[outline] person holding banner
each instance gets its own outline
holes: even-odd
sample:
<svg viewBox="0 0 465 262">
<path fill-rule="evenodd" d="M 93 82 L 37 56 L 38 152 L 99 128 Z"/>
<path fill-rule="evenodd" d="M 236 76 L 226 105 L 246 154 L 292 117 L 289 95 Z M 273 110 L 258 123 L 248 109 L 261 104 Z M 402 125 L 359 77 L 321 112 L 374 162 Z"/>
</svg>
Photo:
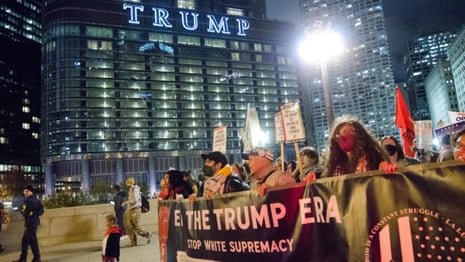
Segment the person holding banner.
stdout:
<svg viewBox="0 0 465 262">
<path fill-rule="evenodd" d="M 218 151 L 215 151 L 208 154 L 202 154 L 201 156 L 204 161 L 203 173 L 207 178 L 205 182 L 203 196 L 209 199 L 216 196 L 226 193 L 236 192 L 250 189 L 249 185 L 238 175 L 232 175 L 232 168 L 227 162 L 226 156 L 222 153 Z"/>
<path fill-rule="evenodd" d="M 454 159 L 457 160 L 465 161 L 465 128 L 464 128 L 455 135 L 454 144 Z"/>
<path fill-rule="evenodd" d="M 257 148 L 247 152 L 240 154 L 244 160 L 248 160 L 249 165 L 251 173 L 255 180 L 251 185 L 251 189 L 258 190 L 259 194 L 263 196 L 266 194 L 267 190 L 271 188 L 278 187 L 292 186 L 296 184 L 294 177 L 289 173 L 283 173 L 274 163 L 273 153 L 266 149 L 262 148 Z"/>
<path fill-rule="evenodd" d="M 411 158 L 405 157 L 402 146 L 400 144 L 396 138 L 392 136 L 384 136 L 380 141 L 381 144 L 383 148 L 384 148 L 388 155 L 391 163 L 399 167 L 407 166 L 410 165 L 415 164 L 419 164 L 419 161 L 415 159 Z"/>
<path fill-rule="evenodd" d="M 344 115 L 335 120 L 333 129 L 329 139 L 329 154 L 325 176 L 329 177 L 347 174 L 365 172 L 379 169 L 383 170 L 387 173 L 393 173 L 398 167 L 391 164 L 389 158 L 382 147 L 363 125 L 355 118 L 351 116 Z"/>
</svg>

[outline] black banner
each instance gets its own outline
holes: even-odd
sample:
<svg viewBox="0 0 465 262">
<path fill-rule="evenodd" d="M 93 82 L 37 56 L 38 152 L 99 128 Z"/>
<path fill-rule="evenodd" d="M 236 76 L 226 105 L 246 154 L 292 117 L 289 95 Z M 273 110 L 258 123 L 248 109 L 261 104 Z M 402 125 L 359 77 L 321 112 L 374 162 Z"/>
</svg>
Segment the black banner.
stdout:
<svg viewBox="0 0 465 262">
<path fill-rule="evenodd" d="M 452 162 L 411 166 L 390 175 L 374 172 L 319 179 L 309 185 L 271 191 L 263 198 L 254 191 L 228 194 L 213 200 L 198 199 L 195 203 L 187 200 L 159 201 L 159 227 L 161 261 L 382 261 L 465 261 L 465 166 L 462 162 Z"/>
</svg>

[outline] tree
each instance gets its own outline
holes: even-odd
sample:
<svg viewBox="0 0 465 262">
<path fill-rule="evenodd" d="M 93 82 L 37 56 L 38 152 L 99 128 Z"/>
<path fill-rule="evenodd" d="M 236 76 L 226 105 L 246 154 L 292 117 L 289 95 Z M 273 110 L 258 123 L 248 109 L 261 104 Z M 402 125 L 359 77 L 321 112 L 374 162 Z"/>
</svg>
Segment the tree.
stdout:
<svg viewBox="0 0 465 262">
<path fill-rule="evenodd" d="M 19 168 L 15 168 L 0 175 L 1 185 L 0 190 L 2 198 L 8 197 L 21 196 L 23 193 L 24 185 L 31 184 L 31 180 L 27 177 L 25 175 L 24 171 Z"/>
</svg>

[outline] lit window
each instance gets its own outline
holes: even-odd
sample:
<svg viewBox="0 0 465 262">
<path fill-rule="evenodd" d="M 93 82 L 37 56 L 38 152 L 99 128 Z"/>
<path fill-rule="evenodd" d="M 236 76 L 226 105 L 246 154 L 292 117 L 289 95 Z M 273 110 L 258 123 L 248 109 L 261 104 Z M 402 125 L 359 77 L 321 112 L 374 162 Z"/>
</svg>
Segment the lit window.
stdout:
<svg viewBox="0 0 465 262">
<path fill-rule="evenodd" d="M 189 9 L 196 9 L 196 2 L 191 0 L 177 0 L 177 6 L 178 8 Z"/>
<path fill-rule="evenodd" d="M 32 118 L 32 122 L 35 123 L 40 123 L 40 118 L 36 116 L 33 116 Z"/>
<path fill-rule="evenodd" d="M 228 7 L 227 10 L 226 9 L 228 15 L 239 16 L 244 16 L 244 10 L 241 9 Z"/>
<path fill-rule="evenodd" d="M 4 137 L 0 137 L 0 144 L 6 144 L 7 143 L 7 139 Z"/>
<path fill-rule="evenodd" d="M 26 130 L 29 130 L 30 128 L 30 124 L 28 123 L 22 123 L 22 128 Z"/>
<path fill-rule="evenodd" d="M 29 113 L 30 112 L 30 108 L 27 106 L 23 106 L 22 108 L 22 112 L 25 113 Z"/>
<path fill-rule="evenodd" d="M 37 133 L 32 133 L 32 137 L 35 139 L 39 139 L 39 134 Z"/>
</svg>

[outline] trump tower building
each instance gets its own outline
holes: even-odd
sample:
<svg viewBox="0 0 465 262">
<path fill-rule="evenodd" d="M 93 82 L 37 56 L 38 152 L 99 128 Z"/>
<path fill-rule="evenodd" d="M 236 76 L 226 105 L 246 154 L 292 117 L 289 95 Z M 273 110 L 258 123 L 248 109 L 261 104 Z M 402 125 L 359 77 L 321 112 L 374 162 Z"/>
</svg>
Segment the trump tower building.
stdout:
<svg viewBox="0 0 465 262">
<path fill-rule="evenodd" d="M 244 126 L 248 104 L 254 105 L 257 109 L 262 129 L 269 135 L 270 144 L 274 144 L 274 115 L 284 103 L 298 101 L 301 95 L 294 58 L 293 25 L 266 20 L 264 0 L 253 1 L 197 0 L 126 1 L 112 0 L 46 0 L 43 7 L 42 98 L 42 112 L 41 153 L 45 172 L 46 194 L 52 194 L 60 183 L 74 183 L 76 190 L 88 191 L 92 185 L 121 183 L 128 177 L 135 177 L 137 184 L 146 183 L 150 192 L 155 192 L 162 174 L 170 168 L 199 170 L 203 164 L 200 154 L 212 150 L 213 128 L 227 126 L 227 156 L 232 161 L 238 161 L 241 148 L 240 129 Z"/>
</svg>

